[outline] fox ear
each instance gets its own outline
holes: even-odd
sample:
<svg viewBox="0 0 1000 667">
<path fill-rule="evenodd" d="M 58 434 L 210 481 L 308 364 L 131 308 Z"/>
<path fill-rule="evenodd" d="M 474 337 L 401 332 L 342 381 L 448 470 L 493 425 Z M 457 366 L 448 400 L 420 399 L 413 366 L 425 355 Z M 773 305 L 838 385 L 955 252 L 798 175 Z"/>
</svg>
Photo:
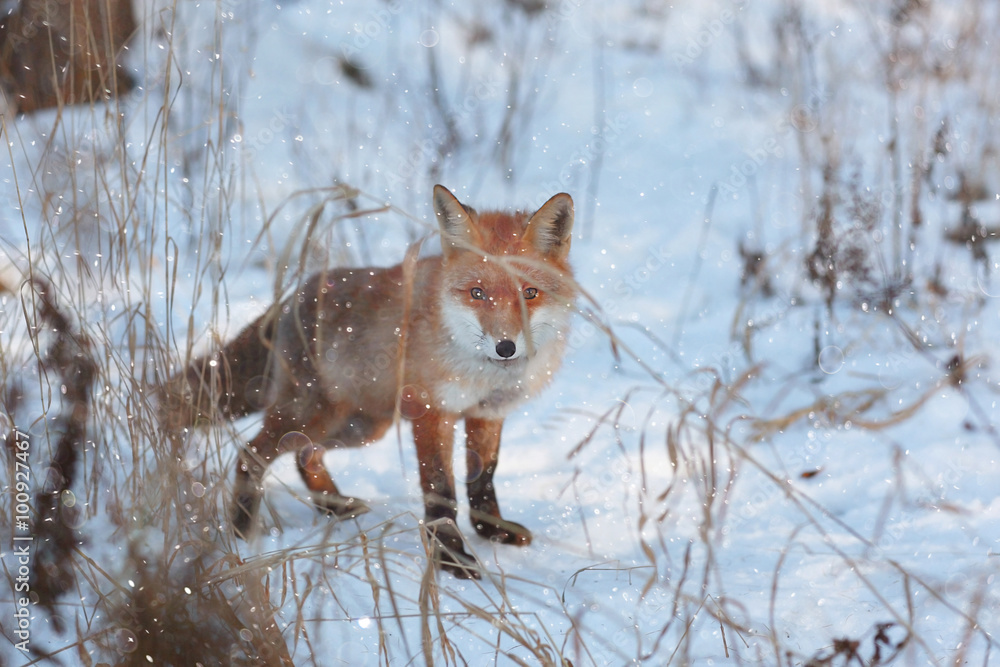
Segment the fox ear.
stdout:
<svg viewBox="0 0 1000 667">
<path fill-rule="evenodd" d="M 565 259 L 569 252 L 574 218 L 574 205 L 571 196 L 565 193 L 559 193 L 552 197 L 536 212 L 532 215 L 528 223 L 524 239 L 544 255 Z"/>
<path fill-rule="evenodd" d="M 442 246 L 443 253 L 446 258 L 457 251 L 481 244 L 481 240 L 473 222 L 472 217 L 475 213 L 474 209 L 464 206 L 448 189 L 441 185 L 435 185 L 433 192 L 433 201 L 441 234 Z"/>
</svg>

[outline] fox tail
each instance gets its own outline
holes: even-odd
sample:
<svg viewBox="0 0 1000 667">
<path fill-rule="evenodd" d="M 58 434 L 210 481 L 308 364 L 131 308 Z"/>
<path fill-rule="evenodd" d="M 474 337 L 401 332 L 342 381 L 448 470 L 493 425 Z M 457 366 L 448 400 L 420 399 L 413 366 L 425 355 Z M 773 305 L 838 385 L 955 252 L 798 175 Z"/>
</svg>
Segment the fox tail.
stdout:
<svg viewBox="0 0 1000 667">
<path fill-rule="evenodd" d="M 271 351 L 276 319 L 270 310 L 248 326 L 235 338 L 218 351 L 192 360 L 185 369 L 172 377 L 160 388 L 160 423 L 170 432 L 176 433 L 192 426 L 215 423 L 226 419 L 233 420 L 261 410 L 267 406 Z"/>
</svg>

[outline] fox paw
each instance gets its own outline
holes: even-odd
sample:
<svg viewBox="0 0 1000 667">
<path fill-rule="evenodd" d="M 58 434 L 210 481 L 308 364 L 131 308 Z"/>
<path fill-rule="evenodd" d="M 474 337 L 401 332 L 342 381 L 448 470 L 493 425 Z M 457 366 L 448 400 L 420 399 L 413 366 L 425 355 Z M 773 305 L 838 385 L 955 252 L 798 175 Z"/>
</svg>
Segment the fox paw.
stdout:
<svg viewBox="0 0 1000 667">
<path fill-rule="evenodd" d="M 465 551 L 463 538 L 454 523 L 450 521 L 446 523 L 433 522 L 428 528 L 429 538 L 431 542 L 433 558 L 438 568 L 460 579 L 481 579 L 479 564 L 474 557 Z"/>
<path fill-rule="evenodd" d="M 532 540 L 532 535 L 529 529 L 518 523 L 505 520 L 499 517 L 481 513 L 473 512 L 472 522 L 475 530 L 482 537 L 488 539 L 494 543 L 506 544 L 518 546 L 528 546 Z"/>
<path fill-rule="evenodd" d="M 337 495 L 327 494 L 312 494 L 312 500 L 317 510 L 321 513 L 343 519 L 354 518 L 370 511 L 370 507 L 363 501 L 359 499 Z"/>
<path fill-rule="evenodd" d="M 436 550 L 435 555 L 435 559 L 438 567 L 442 570 L 451 574 L 459 579 L 472 579 L 477 580 L 481 579 L 481 574 L 479 570 L 479 566 L 474 557 L 463 551 L 457 553 L 450 550 Z"/>
</svg>

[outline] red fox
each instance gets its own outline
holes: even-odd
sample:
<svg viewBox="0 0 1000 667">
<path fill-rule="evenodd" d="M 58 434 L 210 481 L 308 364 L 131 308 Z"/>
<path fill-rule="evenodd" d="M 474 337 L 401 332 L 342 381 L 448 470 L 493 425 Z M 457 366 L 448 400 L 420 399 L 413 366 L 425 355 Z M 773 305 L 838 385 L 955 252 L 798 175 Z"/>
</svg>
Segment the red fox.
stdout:
<svg viewBox="0 0 1000 667">
<path fill-rule="evenodd" d="M 441 236 L 442 255 L 417 259 L 414 251 L 404 263 L 388 268 L 335 269 L 315 275 L 216 354 L 197 359 L 168 385 L 164 410 L 173 425 L 187 426 L 203 418 L 237 417 L 264 409 L 263 428 L 239 455 L 232 511 L 233 531 L 245 539 L 256 520 L 262 494 L 262 479 L 268 465 L 283 451 L 296 450 L 299 471 L 318 509 L 345 518 L 367 511 L 365 503 L 341 493 L 322 462 L 324 447 L 364 445 L 380 439 L 399 415 L 412 421 L 427 526 L 438 566 L 462 578 L 479 576 L 455 522 L 457 514 L 452 452 L 456 423 L 464 419 L 467 453 L 467 488 L 472 524 L 479 535 L 505 544 L 528 545 L 532 535 L 525 526 L 501 518 L 493 483 L 505 415 L 540 392 L 560 365 L 575 297 L 575 283 L 567 261 L 574 218 L 572 197 L 557 193 L 533 214 L 478 211 L 459 202 L 444 186 L 434 187 L 433 201 Z"/>
</svg>

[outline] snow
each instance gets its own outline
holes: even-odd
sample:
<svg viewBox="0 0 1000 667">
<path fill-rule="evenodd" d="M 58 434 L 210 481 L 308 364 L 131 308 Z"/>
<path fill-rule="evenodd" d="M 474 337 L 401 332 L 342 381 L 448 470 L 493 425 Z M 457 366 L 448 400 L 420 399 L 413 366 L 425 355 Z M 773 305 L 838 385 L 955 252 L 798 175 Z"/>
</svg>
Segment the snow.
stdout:
<svg viewBox="0 0 1000 667">
<path fill-rule="evenodd" d="M 203 501 L 223 518 L 239 442 L 255 434 L 256 419 L 195 436 L 177 469 L 150 453 L 149 408 L 139 397 L 166 362 L 149 350 L 168 343 L 173 362 L 235 335 L 300 275 L 324 265 L 396 264 L 409 244 L 433 229 L 430 189 L 439 181 L 475 207 L 538 206 L 558 190 L 573 194 L 578 212 L 571 260 L 585 293 L 562 371 L 547 391 L 507 419 L 497 483 L 504 516 L 532 528 L 535 541 L 525 549 L 492 545 L 473 536 L 460 500 L 460 524 L 485 571 L 481 582 L 427 578 L 416 460 L 407 423 L 373 446 L 325 455 L 338 484 L 373 507 L 358 519 L 335 522 L 312 511 L 289 456 L 276 462 L 266 480 L 265 533 L 244 544 L 217 530 L 213 550 L 234 550 L 247 565 L 268 563 L 270 600 L 295 664 L 610 664 L 804 664 L 846 637 L 870 660 L 880 623 L 895 646 L 910 632 L 898 664 L 989 664 L 997 649 L 1000 522 L 995 331 L 1000 321 L 996 250 L 985 241 L 986 260 L 943 238 L 962 219 L 961 178 L 997 193 L 991 46 L 969 39 L 968 2 L 930 3 L 907 18 L 840 0 L 792 3 L 721 0 L 674 8 L 656 2 L 603 4 L 560 0 L 534 16 L 508 3 L 329 3 L 301 0 L 281 5 L 223 3 L 142 6 L 147 29 L 132 54 L 144 88 L 123 100 L 125 159 L 119 161 L 119 133 L 103 109 L 66 111 L 57 130 L 53 113 L 7 121 L 11 153 L 2 160 L 1 263 L 48 274 L 107 362 L 95 396 L 100 408 L 78 495 L 87 511 L 81 554 L 108 575 L 83 578 L 59 607 L 68 629 L 59 633 L 41 608 L 33 616 L 33 647 L 55 652 L 105 628 L 130 628 L 97 602 L 137 575 L 136 554 L 174 549 L 161 504 Z M 842 184 L 837 231 L 877 260 L 869 275 L 843 274 L 832 304 L 806 271 L 829 160 Z M 7 294 L 0 301 L 3 377 L 41 386 L 20 302 Z M 916 200 L 924 217 L 911 245 L 895 243 L 893 208 L 909 234 L 915 164 L 929 164 Z M 770 289 L 753 277 L 743 281 L 739 242 L 762 252 Z M 907 262 L 913 283 L 885 299 L 897 251 Z M 870 229 L 851 217 L 852 194 L 882 206 Z M 358 205 L 380 211 L 355 218 L 333 186 L 339 182 L 363 191 Z M 10 418 L 29 421 L 51 399 L 37 390 Z M 976 201 L 970 209 L 987 227 L 998 211 L 999 194 Z M 977 8 L 972 26 L 988 34 L 1000 19 L 996 8 Z M 91 640 L 85 650 L 116 663 L 129 653 Z M 341 55 L 362 68 L 364 86 L 339 68 Z M 6 642 L 0 650 L 12 665 L 30 661 Z M 892 69 L 883 55 L 892 43 L 905 55 Z M 932 142 L 941 127 L 948 149 L 934 154 Z M 956 354 L 963 362 L 961 383 L 947 365 Z M 30 430 L 36 442 L 48 443 L 43 422 Z M 145 487 L 133 471 L 161 471 Z M 612 341 L 593 321 L 611 324 Z"/>
</svg>

